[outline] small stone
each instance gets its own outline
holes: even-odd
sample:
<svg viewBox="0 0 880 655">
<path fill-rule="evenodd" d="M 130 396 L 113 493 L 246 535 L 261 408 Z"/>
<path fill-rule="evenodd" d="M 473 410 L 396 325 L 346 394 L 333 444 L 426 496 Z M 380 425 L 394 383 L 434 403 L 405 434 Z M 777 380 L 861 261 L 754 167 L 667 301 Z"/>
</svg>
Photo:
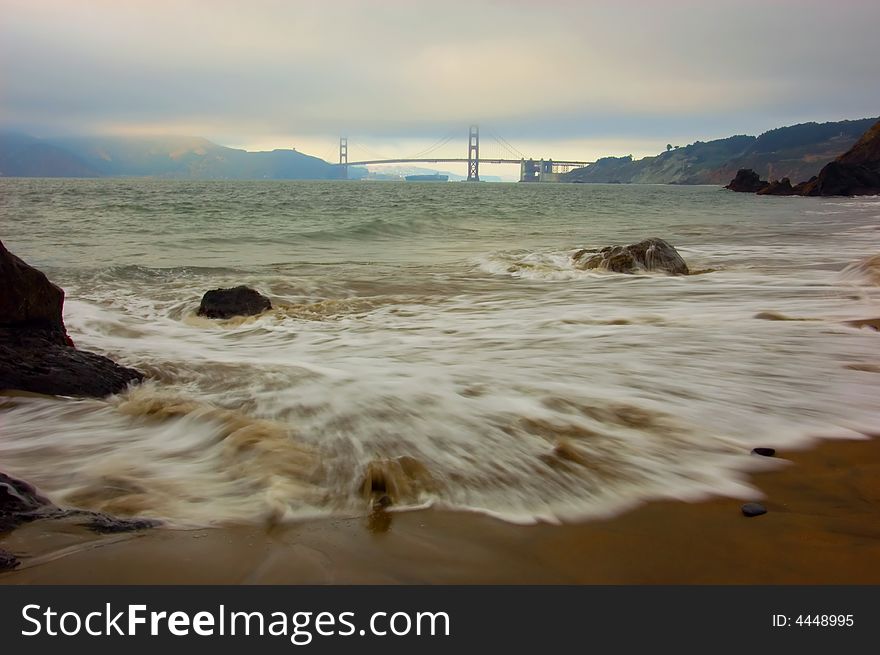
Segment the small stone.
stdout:
<svg viewBox="0 0 880 655">
<path fill-rule="evenodd" d="M 775 456 L 776 451 L 774 448 L 766 447 L 757 447 L 752 449 L 751 454 L 767 457 L 771 457 Z"/>
<path fill-rule="evenodd" d="M 132 519 L 119 518 L 99 513 L 91 514 L 89 521 L 81 524 L 91 530 L 101 534 L 109 534 L 136 531 L 152 528 L 160 524 L 157 520 L 136 518 Z"/>
<path fill-rule="evenodd" d="M 758 503 L 746 503 L 742 505 L 741 509 L 744 516 L 749 517 L 759 516 L 767 513 L 767 509 L 762 505 Z"/>
</svg>

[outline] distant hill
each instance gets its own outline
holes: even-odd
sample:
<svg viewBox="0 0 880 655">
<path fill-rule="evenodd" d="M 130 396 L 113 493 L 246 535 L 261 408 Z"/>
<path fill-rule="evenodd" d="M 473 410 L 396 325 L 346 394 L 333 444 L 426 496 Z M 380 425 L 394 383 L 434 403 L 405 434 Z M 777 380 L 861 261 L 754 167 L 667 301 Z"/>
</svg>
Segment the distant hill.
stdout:
<svg viewBox="0 0 880 655">
<path fill-rule="evenodd" d="M 624 183 L 725 184 L 734 177 L 738 169 L 751 168 L 764 179 L 789 178 L 795 180 L 807 179 L 817 174 L 823 166 L 848 150 L 878 118 L 822 123 L 807 123 L 770 130 L 757 137 L 741 135 L 705 142 L 700 141 L 650 157 L 635 160 L 631 157 L 606 157 L 589 166 L 574 170 L 563 176 L 565 182 Z"/>
<path fill-rule="evenodd" d="M 252 152 L 221 146 L 200 137 L 87 137 L 40 139 L 17 133 L 0 133 L 0 176 L 33 177 L 154 177 L 174 179 L 331 179 L 339 175 L 339 170 L 324 160 L 292 150 L 281 149 L 262 152 Z"/>
<path fill-rule="evenodd" d="M 11 132 L 0 133 L 0 177 L 97 177 L 100 173 L 74 154 L 64 149 L 23 134 Z"/>
</svg>

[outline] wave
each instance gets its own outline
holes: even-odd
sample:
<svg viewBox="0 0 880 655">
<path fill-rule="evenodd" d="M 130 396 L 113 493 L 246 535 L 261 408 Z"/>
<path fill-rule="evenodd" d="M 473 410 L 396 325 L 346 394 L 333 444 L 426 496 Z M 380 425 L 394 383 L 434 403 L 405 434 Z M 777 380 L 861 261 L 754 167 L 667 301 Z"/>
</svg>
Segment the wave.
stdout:
<svg viewBox="0 0 880 655">
<path fill-rule="evenodd" d="M 295 237 L 312 241 L 326 241 L 361 239 L 384 239 L 405 237 L 438 235 L 447 237 L 454 232 L 465 236 L 478 230 L 468 226 L 464 221 L 453 218 L 436 216 L 398 215 L 393 218 L 381 217 L 368 218 L 356 221 L 338 221 L 336 227 L 298 231 Z"/>
<path fill-rule="evenodd" d="M 844 281 L 859 283 L 874 286 L 880 286 L 880 254 L 875 254 L 864 258 L 850 264 L 841 272 L 841 276 Z"/>
<path fill-rule="evenodd" d="M 617 273 L 595 269 L 584 270 L 574 265 L 573 255 L 582 249 L 579 248 L 563 251 L 531 251 L 527 250 L 497 251 L 478 257 L 474 261 L 478 268 L 486 273 L 530 280 L 558 281 L 587 279 L 632 278 L 630 274 L 623 276 Z M 716 272 L 717 268 L 695 268 L 690 276 Z M 668 277 L 665 273 L 659 272 L 655 273 L 643 271 L 636 275 L 654 277 Z"/>
</svg>

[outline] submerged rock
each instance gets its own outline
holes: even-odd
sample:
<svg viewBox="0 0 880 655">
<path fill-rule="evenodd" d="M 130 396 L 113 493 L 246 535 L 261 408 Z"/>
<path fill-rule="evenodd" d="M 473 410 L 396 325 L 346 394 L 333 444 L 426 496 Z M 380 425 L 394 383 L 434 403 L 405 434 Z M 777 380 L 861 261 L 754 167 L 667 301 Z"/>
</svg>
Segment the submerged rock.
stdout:
<svg viewBox="0 0 880 655">
<path fill-rule="evenodd" d="M 30 484 L 7 475 L 0 472 L 0 532 L 12 530 L 20 524 L 42 518 L 56 516 L 61 512 L 48 499 L 43 496 Z"/>
<path fill-rule="evenodd" d="M 81 525 L 99 533 L 115 533 L 141 530 L 157 526 L 159 522 L 151 519 L 135 518 L 119 518 L 100 512 L 76 509 L 65 509 L 57 507 L 47 498 L 38 492 L 33 485 L 0 472 L 0 533 L 10 531 L 23 524 L 42 519 L 86 519 Z"/>
<path fill-rule="evenodd" d="M 635 273 L 639 271 L 661 271 L 674 275 L 687 275 L 689 271 L 686 263 L 674 247 L 661 238 L 649 238 L 637 243 L 624 246 L 612 246 L 603 248 L 598 251 L 580 250 L 572 256 L 573 265 L 582 270 L 601 270 L 622 273 Z"/>
<path fill-rule="evenodd" d="M 106 357 L 76 349 L 66 332 L 62 317 L 64 291 L 49 281 L 42 272 L 30 266 L 7 250 L 0 241 L 0 365 L 0 389 L 18 390 L 44 394 L 101 397 L 124 390 L 130 383 L 142 380 L 144 376 L 136 370 L 120 366 Z"/>
<path fill-rule="evenodd" d="M 252 288 L 242 285 L 233 288 L 217 289 L 206 292 L 203 296 L 197 314 L 208 318 L 225 319 L 237 316 L 245 316 L 256 315 L 272 308 L 270 300 Z"/>
<path fill-rule="evenodd" d="M 106 534 L 137 531 L 158 526 L 160 524 L 157 520 L 136 518 L 118 518 L 106 514 L 90 512 L 86 514 L 89 518 L 89 520 L 81 524 L 93 531 L 99 533 Z"/>
<path fill-rule="evenodd" d="M 761 180 L 759 175 L 752 169 L 739 169 L 736 174 L 735 178 L 727 185 L 724 188 L 737 192 L 757 193 L 770 184 L 765 180 Z"/>
</svg>

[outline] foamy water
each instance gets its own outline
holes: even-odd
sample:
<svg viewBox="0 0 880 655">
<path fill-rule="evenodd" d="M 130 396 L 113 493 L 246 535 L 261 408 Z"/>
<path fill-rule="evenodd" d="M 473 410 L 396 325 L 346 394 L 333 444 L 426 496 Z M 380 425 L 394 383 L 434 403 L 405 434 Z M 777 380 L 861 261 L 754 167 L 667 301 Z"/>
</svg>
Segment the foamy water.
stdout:
<svg viewBox="0 0 880 655">
<path fill-rule="evenodd" d="M 147 372 L 152 381 L 107 401 L 8 397 L 0 410 L 0 469 L 33 481 L 59 503 L 159 518 L 186 526 L 367 513 L 370 487 L 380 478 L 398 508 L 434 505 L 489 513 L 512 521 L 575 520 L 612 513 L 654 498 L 698 499 L 713 494 L 754 497 L 746 472 L 776 463 L 747 454 L 756 445 L 784 446 L 877 430 L 880 383 L 880 335 L 846 325 L 847 320 L 880 316 L 875 255 L 880 251 L 880 199 L 763 198 L 711 188 L 599 185 L 519 185 L 0 180 L 0 236 L 11 250 L 44 270 L 68 292 L 64 318 L 75 343 Z M 655 235 L 674 243 L 696 274 L 687 277 L 627 276 L 574 269 L 568 256 L 578 248 L 631 242 Z M 245 283 L 270 296 L 275 309 L 258 317 L 215 322 L 194 315 L 206 289 Z"/>
</svg>

